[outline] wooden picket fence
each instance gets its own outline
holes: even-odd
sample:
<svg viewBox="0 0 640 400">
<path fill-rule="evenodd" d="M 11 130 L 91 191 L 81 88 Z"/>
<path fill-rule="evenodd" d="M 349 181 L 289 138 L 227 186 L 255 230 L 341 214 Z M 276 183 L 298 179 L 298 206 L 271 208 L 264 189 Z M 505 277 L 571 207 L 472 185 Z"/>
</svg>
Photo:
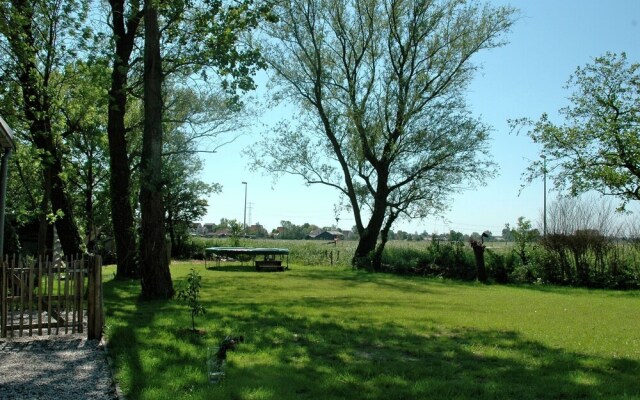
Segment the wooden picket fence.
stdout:
<svg viewBox="0 0 640 400">
<path fill-rule="evenodd" d="M 97 339 L 101 338 L 104 318 L 102 307 L 102 262 L 100 256 L 83 256 L 53 261 L 48 258 L 28 261 L 15 257 L 7 257 L 0 264 L 1 273 L 0 294 L 0 337 L 17 337 L 39 335 L 54 335 L 83 333 L 86 325 L 88 339 Z"/>
</svg>

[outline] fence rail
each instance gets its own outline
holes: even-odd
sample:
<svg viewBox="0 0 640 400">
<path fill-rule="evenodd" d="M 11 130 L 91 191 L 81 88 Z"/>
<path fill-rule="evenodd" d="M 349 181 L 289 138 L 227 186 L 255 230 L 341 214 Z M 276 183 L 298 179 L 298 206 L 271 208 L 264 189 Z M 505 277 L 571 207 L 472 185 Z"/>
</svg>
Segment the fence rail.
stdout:
<svg viewBox="0 0 640 400">
<path fill-rule="evenodd" d="M 52 261 L 47 258 L 28 261 L 15 256 L 6 258 L 0 265 L 1 274 L 0 287 L 0 337 L 14 336 L 53 335 L 83 333 L 86 325 L 89 339 L 97 339 L 101 337 L 103 324 L 102 303 L 101 260 L 99 256 L 84 256 Z"/>
</svg>

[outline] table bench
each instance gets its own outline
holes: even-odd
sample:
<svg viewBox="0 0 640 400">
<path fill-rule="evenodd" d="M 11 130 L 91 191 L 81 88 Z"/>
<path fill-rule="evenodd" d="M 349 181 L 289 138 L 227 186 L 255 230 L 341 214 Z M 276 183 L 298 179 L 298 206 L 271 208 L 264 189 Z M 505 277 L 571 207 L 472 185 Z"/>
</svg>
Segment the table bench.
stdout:
<svg viewBox="0 0 640 400">
<path fill-rule="evenodd" d="M 281 265 L 283 264 L 281 260 L 256 260 L 255 263 L 256 271 L 261 271 L 265 272 L 274 271 L 284 271 L 285 267 Z"/>
</svg>

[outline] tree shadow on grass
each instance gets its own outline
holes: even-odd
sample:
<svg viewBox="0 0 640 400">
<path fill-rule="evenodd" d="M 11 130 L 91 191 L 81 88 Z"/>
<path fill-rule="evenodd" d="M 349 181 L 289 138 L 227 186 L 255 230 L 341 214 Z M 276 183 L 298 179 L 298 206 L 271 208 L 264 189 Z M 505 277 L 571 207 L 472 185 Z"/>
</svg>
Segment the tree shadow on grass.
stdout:
<svg viewBox="0 0 640 400">
<path fill-rule="evenodd" d="M 324 268 L 320 269 L 309 268 L 304 270 L 304 278 L 313 281 L 338 281 L 342 283 L 347 287 L 358 287 L 364 284 L 370 284 L 391 289 L 406 290 L 416 293 L 418 292 L 427 293 L 433 292 L 429 288 L 424 285 L 425 279 L 421 277 L 408 275 L 396 275 L 384 273 L 374 273 L 358 270 L 348 270 L 343 268 L 327 269 Z"/>
<path fill-rule="evenodd" d="M 239 264 L 226 264 L 221 266 L 209 265 L 206 266 L 206 273 L 213 272 L 256 272 L 255 266 L 251 265 L 243 264 L 237 263 Z"/>
<path fill-rule="evenodd" d="M 187 335 L 184 331 L 164 322 L 159 314 L 184 315 L 171 310 L 172 302 L 138 302 L 136 290 L 122 290 L 118 284 L 107 282 L 105 288 L 106 310 L 121 323 L 110 328 L 109 343 L 128 399 L 146 398 L 259 399 L 356 399 L 614 399 L 640 398 L 640 364 L 637 360 L 589 355 L 557 349 L 525 338 L 517 332 L 463 328 L 449 329 L 426 319 L 422 328 L 409 330 L 393 323 L 373 324 L 341 320 L 335 317 L 322 318 L 287 313 L 287 304 L 273 305 L 241 302 L 231 298 L 218 299 L 202 322 L 209 335 Z M 220 385 L 209 384 L 206 374 L 206 348 L 216 346 L 227 333 L 243 334 L 246 340 L 228 357 L 226 381 Z M 333 298 L 332 306 L 347 309 L 352 306 L 350 298 Z M 299 299 L 299 306 L 313 308 L 322 307 L 315 299 Z"/>
<path fill-rule="evenodd" d="M 126 399 L 137 399 L 145 396 L 150 392 L 153 398 L 163 398 L 162 380 L 169 382 L 176 377 L 176 369 L 189 367 L 191 361 L 185 352 L 185 345 L 179 346 L 179 344 L 190 343 L 194 346 L 203 347 L 204 339 L 202 334 L 190 331 L 191 326 L 188 312 L 177 314 L 173 309 L 179 305 L 173 300 L 140 300 L 140 285 L 138 281 L 120 281 L 112 280 L 103 285 L 104 291 L 106 324 L 105 329 L 108 342 L 108 352 L 114 360 L 116 379 L 126 394 Z M 189 376 L 181 380 L 181 384 L 192 387 L 198 383 L 201 377 L 198 370 L 197 379 Z M 186 316 L 179 326 L 174 323 L 170 319 L 173 315 Z M 172 343 L 167 340 L 167 336 L 180 339 Z"/>
<path fill-rule="evenodd" d="M 139 353 L 139 333 L 128 324 L 120 325 L 112 325 L 112 321 L 120 321 L 135 320 L 135 325 L 150 325 L 153 320 L 153 313 L 149 310 L 139 310 L 140 284 L 136 281 L 116 281 L 115 279 L 103 284 L 105 317 L 106 321 L 105 332 L 108 342 L 108 352 L 113 359 L 116 372 L 115 377 L 117 381 L 121 382 L 125 381 L 127 394 L 131 398 L 137 398 L 145 384 L 145 379 L 141 357 Z"/>
<path fill-rule="evenodd" d="M 238 264 L 218 267 L 207 267 L 203 274 L 205 281 L 209 279 L 216 282 L 227 282 L 238 289 L 251 287 L 255 290 L 263 290 L 264 286 L 261 278 L 268 276 L 279 276 L 283 278 L 289 278 L 298 279 L 304 281 L 304 285 L 309 285 L 310 282 L 333 281 L 338 281 L 348 287 L 356 287 L 366 283 L 378 285 L 394 289 L 418 291 L 428 292 L 429 290 L 423 285 L 417 281 L 401 280 L 403 278 L 378 276 L 374 274 L 359 274 L 355 276 L 343 270 L 316 270 L 312 268 L 307 268 L 303 270 L 298 269 L 294 266 L 287 270 L 281 271 L 258 272 L 253 266 L 244 266 Z M 231 274 L 235 272 L 241 272 L 243 276 Z"/>
<path fill-rule="evenodd" d="M 241 349 L 242 359 L 234 367 L 233 378 L 244 381 L 245 387 L 235 387 L 231 393 L 233 398 L 247 398 L 249 393 L 259 389 L 269 394 L 266 398 L 381 399 L 465 399 L 488 398 L 494 399 L 633 398 L 640 396 L 640 364 L 634 360 L 597 357 L 554 349 L 537 342 L 527 340 L 517 333 L 509 331 L 462 329 L 451 331 L 440 330 L 426 321 L 422 332 L 410 332 L 391 324 L 381 326 L 348 328 L 336 322 L 312 322 L 308 319 L 270 312 L 269 317 L 254 315 L 245 321 L 247 330 L 255 332 Z M 265 351 L 276 362 L 251 364 L 251 356 Z"/>
<path fill-rule="evenodd" d="M 583 293 L 587 295 L 591 293 L 603 294 L 608 297 L 619 298 L 640 298 L 640 290 L 617 290 L 597 288 L 590 288 L 570 286 L 563 286 L 543 284 L 542 285 L 536 284 L 511 284 L 508 286 L 515 288 L 533 291 L 537 292 L 564 295 L 574 295 L 577 293 Z"/>
</svg>

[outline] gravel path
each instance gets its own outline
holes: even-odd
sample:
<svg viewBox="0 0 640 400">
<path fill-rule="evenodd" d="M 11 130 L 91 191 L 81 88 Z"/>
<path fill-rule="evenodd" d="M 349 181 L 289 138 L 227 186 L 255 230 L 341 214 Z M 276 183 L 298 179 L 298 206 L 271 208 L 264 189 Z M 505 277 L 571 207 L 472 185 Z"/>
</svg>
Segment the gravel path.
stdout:
<svg viewBox="0 0 640 400">
<path fill-rule="evenodd" d="M 78 335 L 52 336 L 9 339 L 0 339 L 0 400 L 19 399 L 49 399 L 62 400 L 81 399 L 112 400 L 118 398 L 107 361 L 105 352 L 98 341 L 87 340 L 85 334 Z"/>
</svg>

